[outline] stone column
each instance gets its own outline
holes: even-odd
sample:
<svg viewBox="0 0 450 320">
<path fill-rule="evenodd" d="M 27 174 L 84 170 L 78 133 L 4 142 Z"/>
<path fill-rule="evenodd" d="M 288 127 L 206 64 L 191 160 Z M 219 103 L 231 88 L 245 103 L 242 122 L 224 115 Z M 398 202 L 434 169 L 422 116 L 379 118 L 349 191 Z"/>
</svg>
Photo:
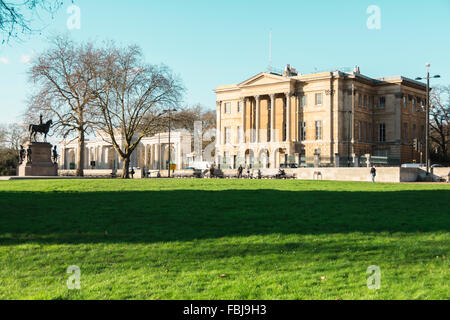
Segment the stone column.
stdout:
<svg viewBox="0 0 450 320">
<path fill-rule="evenodd" d="M 177 170 L 181 170 L 183 169 L 182 166 L 182 145 L 180 140 L 177 144 Z"/>
<path fill-rule="evenodd" d="M 289 142 L 291 141 L 291 99 L 292 95 L 289 91 L 285 93 L 286 99 L 286 141 Z"/>
<path fill-rule="evenodd" d="M 359 167 L 359 156 L 356 154 L 352 154 L 352 155 L 354 159 L 354 167 Z"/>
<path fill-rule="evenodd" d="M 242 108 L 242 132 L 240 133 L 242 138 L 241 138 L 242 140 L 238 142 L 240 143 L 245 143 L 246 141 L 246 104 L 246 99 L 244 96 L 242 99 L 243 110 Z"/>
<path fill-rule="evenodd" d="M 217 122 L 216 137 L 216 141 L 217 141 L 216 145 L 220 145 L 224 144 L 222 142 L 221 136 L 222 138 L 221 131 L 221 122 L 222 112 L 221 114 L 222 107 L 222 103 L 223 102 L 219 101 L 217 103 Z"/>
<path fill-rule="evenodd" d="M 340 167 L 340 157 L 338 153 L 337 152 L 334 156 L 335 160 L 335 167 L 338 167 L 336 168 Z"/>
<path fill-rule="evenodd" d="M 315 168 L 319 168 L 320 166 L 320 153 L 317 152 L 317 150 L 314 154 L 314 166 Z"/>
<path fill-rule="evenodd" d="M 271 112 L 270 118 L 271 125 L 270 123 L 271 128 L 270 133 L 270 141 L 273 142 L 275 141 L 275 94 L 271 94 L 270 96 L 271 102 Z"/>
<path fill-rule="evenodd" d="M 152 145 L 151 146 L 151 167 L 154 171 L 155 170 L 156 164 L 156 145 L 154 144 Z"/>
<path fill-rule="evenodd" d="M 260 120 L 260 96 L 258 95 L 253 98 L 255 98 L 256 106 L 255 104 L 256 112 L 256 118 L 255 135 L 255 142 L 258 143 L 260 142 Z"/>
<path fill-rule="evenodd" d="M 60 152 L 61 154 L 59 166 L 60 166 L 60 169 L 66 169 L 65 162 L 66 155 L 65 154 L 65 150 L 66 150 L 65 148 L 61 148 Z"/>
</svg>

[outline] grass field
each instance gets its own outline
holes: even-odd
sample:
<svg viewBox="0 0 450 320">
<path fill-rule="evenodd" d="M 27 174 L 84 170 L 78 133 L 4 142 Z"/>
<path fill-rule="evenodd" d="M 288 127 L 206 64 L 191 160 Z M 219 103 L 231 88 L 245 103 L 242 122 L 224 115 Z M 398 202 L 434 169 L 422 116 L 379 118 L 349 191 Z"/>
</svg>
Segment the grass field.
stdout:
<svg viewBox="0 0 450 320">
<path fill-rule="evenodd" d="M 446 185 L 380 184 L 336 182 L 229 180 L 64 180 L 60 181 L 22 181 L 0 182 L 0 299 L 345 299 L 449 299 L 450 187 Z M 71 264 L 81 267 L 81 290 L 68 290 L 66 283 L 70 275 L 65 272 Z M 368 290 L 366 269 L 374 264 L 381 268 L 381 289 Z"/>
</svg>

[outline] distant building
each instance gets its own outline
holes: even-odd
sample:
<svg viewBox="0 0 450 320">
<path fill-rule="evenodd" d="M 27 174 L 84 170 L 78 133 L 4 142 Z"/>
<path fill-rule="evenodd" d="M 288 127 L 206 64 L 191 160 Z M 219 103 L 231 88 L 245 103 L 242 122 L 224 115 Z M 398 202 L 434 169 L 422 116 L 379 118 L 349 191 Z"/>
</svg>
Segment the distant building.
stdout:
<svg viewBox="0 0 450 320">
<path fill-rule="evenodd" d="M 241 164 L 263 167 L 276 168 L 283 164 L 293 163 L 310 166 L 319 157 L 321 164 L 345 166 L 352 165 L 366 155 L 384 160 L 391 165 L 398 165 L 415 161 L 419 162 L 424 148 L 416 151 L 415 141 L 423 142 L 425 138 L 425 128 L 426 118 L 423 106 L 426 100 L 426 88 L 424 84 L 401 76 L 375 79 L 362 75 L 358 67 L 352 72 L 336 71 L 302 75 L 288 65 L 283 74 L 261 73 L 241 83 L 216 87 L 214 91 L 217 96 L 217 128 L 216 161 L 226 167 L 235 168 Z"/>
<path fill-rule="evenodd" d="M 162 133 L 151 137 L 144 137 L 141 142 L 132 154 L 131 159 L 130 167 L 140 168 L 148 170 L 168 169 L 169 137 L 169 133 Z M 108 137 L 97 131 L 95 139 L 85 141 L 85 154 L 84 165 L 85 169 L 91 169 L 100 170 L 104 169 L 113 170 L 119 170 L 123 167 L 120 158 L 110 142 Z M 191 143 L 192 137 L 190 133 L 186 131 L 175 131 L 171 133 L 170 145 L 171 147 L 171 162 L 176 165 L 177 170 L 182 169 L 188 166 L 190 160 L 188 156 L 191 152 Z M 60 170 L 75 170 L 76 158 L 78 145 L 77 140 L 67 141 L 65 140 L 60 143 Z M 117 143 L 121 144 L 120 139 Z"/>
</svg>

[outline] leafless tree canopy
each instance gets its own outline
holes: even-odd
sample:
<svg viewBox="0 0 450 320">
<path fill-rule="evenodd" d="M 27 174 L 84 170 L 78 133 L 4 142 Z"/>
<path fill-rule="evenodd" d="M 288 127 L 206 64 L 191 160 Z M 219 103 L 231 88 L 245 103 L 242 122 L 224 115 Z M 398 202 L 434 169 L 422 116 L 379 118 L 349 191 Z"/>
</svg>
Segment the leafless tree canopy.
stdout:
<svg viewBox="0 0 450 320">
<path fill-rule="evenodd" d="M 171 71 L 168 67 L 161 65 L 149 65 L 144 62 L 140 47 L 132 46 L 120 49 L 111 44 L 105 53 L 101 66 L 102 70 L 94 90 L 101 115 L 99 122 L 99 129 L 105 130 L 109 136 L 114 147 L 123 161 L 123 178 L 128 178 L 128 170 L 131 155 L 143 137 L 156 133 L 161 127 L 167 114 L 164 110 L 175 108 L 179 103 L 183 89 L 181 82 Z"/>
<path fill-rule="evenodd" d="M 0 125 L 0 175 L 15 175 L 17 174 L 16 170 L 18 166 L 19 162 L 19 155 L 20 145 L 24 144 L 26 140 L 27 134 L 25 127 L 19 124 L 10 124 L 8 125 Z"/>
<path fill-rule="evenodd" d="M 18 124 L 11 124 L 7 125 L 0 125 L 0 147 L 4 148 L 8 148 L 18 153 L 20 149 L 20 145 L 24 144 L 28 136 L 25 126 Z"/>
<path fill-rule="evenodd" d="M 204 133 L 209 130 L 216 128 L 216 115 L 215 110 L 210 110 L 200 104 L 197 104 L 192 107 L 183 109 L 175 115 L 174 119 L 174 123 L 176 127 L 181 129 L 185 129 L 191 132 L 194 130 L 194 123 L 201 120 Z"/>
<path fill-rule="evenodd" d="M 434 145 L 435 156 L 441 161 L 449 161 L 450 139 L 450 85 L 446 86 L 439 86 L 433 89 L 431 101 L 432 105 L 430 111 L 431 117 L 430 121 L 431 131 L 431 140 Z"/>
<path fill-rule="evenodd" d="M 32 26 L 33 20 L 42 20 L 44 16 L 49 16 L 53 18 L 54 13 L 61 7 L 64 1 L 60 0 L 36 0 L 8 1 L 0 0 L 0 32 L 2 35 L 2 43 L 8 42 L 12 38 L 20 39 L 21 35 L 32 33 L 37 30 Z"/>
<path fill-rule="evenodd" d="M 94 96 L 92 94 L 92 88 L 98 77 L 98 70 L 102 55 L 102 50 L 96 48 L 91 44 L 77 44 L 65 37 L 56 37 L 53 41 L 50 49 L 40 55 L 33 61 L 29 76 L 35 90 L 30 99 L 27 115 L 29 122 L 35 121 L 42 113 L 46 119 L 52 119 L 54 123 L 53 131 L 64 138 L 71 137 L 78 138 L 79 147 L 77 157 L 77 176 L 83 176 L 84 144 L 85 136 L 93 129 L 98 110 L 93 107 Z"/>
<path fill-rule="evenodd" d="M 200 132 L 202 139 L 202 149 L 204 149 L 209 145 L 214 142 L 215 137 L 216 121 L 217 119 L 215 110 L 208 109 L 200 104 L 198 104 L 191 107 L 185 108 L 176 114 L 174 116 L 174 127 L 178 129 L 185 129 L 194 134 L 194 126 L 195 122 L 202 122 L 202 132 Z"/>
</svg>

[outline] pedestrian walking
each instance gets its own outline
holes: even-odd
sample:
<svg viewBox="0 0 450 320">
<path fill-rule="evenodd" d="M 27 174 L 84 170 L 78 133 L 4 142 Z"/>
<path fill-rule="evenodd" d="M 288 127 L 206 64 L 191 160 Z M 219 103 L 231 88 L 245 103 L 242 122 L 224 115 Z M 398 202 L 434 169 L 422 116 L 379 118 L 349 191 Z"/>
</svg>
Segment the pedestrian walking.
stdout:
<svg viewBox="0 0 450 320">
<path fill-rule="evenodd" d="M 243 168 L 241 164 L 238 169 L 238 178 L 241 179 L 243 174 Z"/>
<path fill-rule="evenodd" d="M 371 173 L 372 178 L 372 182 L 375 183 L 377 172 L 375 166 L 372 166 Z"/>
</svg>

